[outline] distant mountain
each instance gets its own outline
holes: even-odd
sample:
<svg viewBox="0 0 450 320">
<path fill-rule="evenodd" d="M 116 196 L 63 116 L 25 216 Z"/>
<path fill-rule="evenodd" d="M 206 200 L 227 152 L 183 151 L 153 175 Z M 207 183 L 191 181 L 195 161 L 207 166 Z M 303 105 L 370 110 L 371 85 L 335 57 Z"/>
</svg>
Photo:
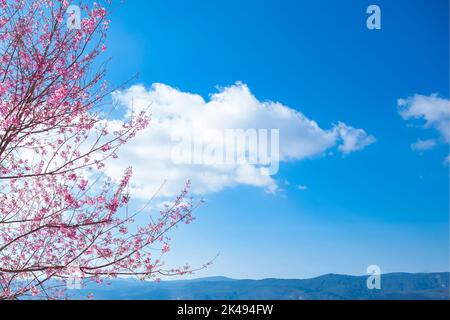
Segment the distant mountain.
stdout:
<svg viewBox="0 0 450 320">
<path fill-rule="evenodd" d="M 137 300 L 177 300 L 181 299 L 194 300 L 236 300 L 241 299 L 258 300 L 263 299 L 286 300 L 320 300 L 324 299 L 343 300 L 377 299 L 390 300 L 426 300 L 430 299 L 449 300 L 449 273 L 423 273 L 419 274 L 391 273 L 382 276 L 382 290 L 369 290 L 366 286 L 367 276 L 351 276 L 331 274 L 311 279 L 300 280 L 292 279 L 236 280 L 223 277 L 215 277 L 192 280 L 168 281 L 158 283 L 127 279 L 119 280 L 113 280 L 110 285 L 101 285 L 89 284 L 87 288 L 68 291 L 72 299 L 83 299 L 90 293 L 94 294 L 95 299 L 105 299 L 120 300 L 124 299 Z"/>
</svg>

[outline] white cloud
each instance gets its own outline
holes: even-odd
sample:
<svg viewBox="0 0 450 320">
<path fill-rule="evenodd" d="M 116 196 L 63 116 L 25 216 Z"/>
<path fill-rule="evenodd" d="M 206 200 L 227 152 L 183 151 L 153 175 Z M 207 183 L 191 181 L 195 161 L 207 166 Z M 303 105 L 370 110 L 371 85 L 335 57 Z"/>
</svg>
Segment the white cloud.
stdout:
<svg viewBox="0 0 450 320">
<path fill-rule="evenodd" d="M 308 189 L 308 187 L 304 185 L 300 185 L 296 188 L 298 188 L 298 190 L 303 191 L 307 191 Z"/>
<path fill-rule="evenodd" d="M 342 144 L 338 146 L 338 150 L 345 154 L 348 154 L 352 152 L 364 149 L 367 146 L 375 142 L 375 138 L 373 136 L 369 135 L 362 129 L 356 129 L 350 126 L 348 126 L 343 123 L 339 122 L 339 124 L 335 127 L 338 132 L 338 136 L 342 139 Z"/>
<path fill-rule="evenodd" d="M 423 140 L 419 139 L 416 143 L 412 144 L 411 148 L 416 151 L 423 151 L 432 149 L 439 143 L 449 144 L 450 140 L 450 100 L 439 97 L 437 94 L 434 94 L 427 96 L 417 94 L 406 99 L 399 99 L 398 102 L 399 113 L 404 120 L 422 120 L 422 128 L 433 129 L 438 135 L 436 139 Z M 447 160 L 443 162 L 447 164 Z"/>
<path fill-rule="evenodd" d="M 449 100 L 441 98 L 436 94 L 432 94 L 431 96 L 426 96 L 417 94 L 406 99 L 399 99 L 398 104 L 399 112 L 404 120 L 409 120 L 418 119 L 424 121 L 423 126 L 425 128 L 430 128 L 435 130 L 439 133 L 439 137 L 443 142 L 448 143 L 449 141 L 449 126 L 450 104 Z"/>
<path fill-rule="evenodd" d="M 295 161 L 318 156 L 324 156 L 326 151 L 337 147 L 344 155 L 359 150 L 374 142 L 374 138 L 361 129 L 357 129 L 340 122 L 328 129 L 323 129 L 314 121 L 308 118 L 300 112 L 276 102 L 258 100 L 245 84 L 237 83 L 231 86 L 220 89 L 206 101 L 199 95 L 182 91 L 163 84 L 155 84 L 148 89 L 141 85 L 135 85 L 124 91 L 114 93 L 114 99 L 127 109 L 125 117 L 130 115 L 131 109 L 140 110 L 151 105 L 152 119 L 151 124 L 119 152 L 119 158 L 108 164 L 107 174 L 114 178 L 119 178 L 125 167 L 132 164 L 134 173 L 134 192 L 137 197 L 147 198 L 155 192 L 163 181 L 167 182 L 161 194 L 167 196 L 177 194 L 187 179 L 191 179 L 193 187 L 192 191 L 197 194 L 203 194 L 220 191 L 225 188 L 241 185 L 247 185 L 263 188 L 269 192 L 277 192 L 278 186 L 273 176 L 263 175 L 256 164 L 174 164 L 173 159 L 173 150 L 180 140 L 196 133 L 194 137 L 215 147 L 222 147 L 223 141 L 211 133 L 212 129 L 222 131 L 229 129 L 279 129 L 280 140 L 279 149 L 279 161 Z"/>
<path fill-rule="evenodd" d="M 416 142 L 411 145 L 411 149 L 415 151 L 424 151 L 433 149 L 437 144 L 436 140 L 435 139 L 431 139 L 425 140 L 418 139 Z"/>
</svg>

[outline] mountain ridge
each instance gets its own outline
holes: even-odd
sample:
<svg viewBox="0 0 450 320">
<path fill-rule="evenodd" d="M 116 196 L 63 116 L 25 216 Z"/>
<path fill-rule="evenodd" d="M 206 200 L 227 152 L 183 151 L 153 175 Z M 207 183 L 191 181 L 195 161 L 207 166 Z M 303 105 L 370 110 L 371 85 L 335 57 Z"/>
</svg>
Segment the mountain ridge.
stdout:
<svg viewBox="0 0 450 320">
<path fill-rule="evenodd" d="M 92 293 L 96 299 L 107 300 L 122 300 L 126 299 L 137 300 L 284 300 L 357 300 L 365 299 L 373 300 L 449 300 L 449 283 L 450 273 L 446 272 L 426 273 L 406 273 L 398 272 L 381 275 L 381 290 L 369 290 L 366 285 L 367 276 L 359 276 L 328 274 L 308 279 L 283 279 L 269 278 L 260 280 L 244 279 L 235 279 L 224 277 L 212 277 L 183 280 L 163 281 L 159 283 L 127 279 L 118 279 L 110 281 L 111 285 L 100 285 L 88 284 L 86 288 L 79 290 L 70 290 L 69 295 L 73 299 L 84 299 L 88 294 Z"/>
</svg>

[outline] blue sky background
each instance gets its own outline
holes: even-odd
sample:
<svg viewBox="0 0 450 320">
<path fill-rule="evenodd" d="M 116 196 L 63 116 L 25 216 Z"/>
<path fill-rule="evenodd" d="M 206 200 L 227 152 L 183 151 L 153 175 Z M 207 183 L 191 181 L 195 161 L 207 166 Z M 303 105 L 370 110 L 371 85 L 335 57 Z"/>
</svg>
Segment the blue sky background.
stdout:
<svg viewBox="0 0 450 320">
<path fill-rule="evenodd" d="M 170 264 L 200 264 L 221 253 L 214 265 L 196 276 L 220 275 L 241 278 L 302 278 L 328 273 L 364 274 L 368 265 L 378 264 L 384 272 L 402 271 L 425 272 L 449 270 L 449 170 L 442 162 L 449 152 L 446 143 L 422 154 L 412 151 L 410 145 L 418 139 L 437 135 L 431 130 L 409 127 L 397 112 L 397 99 L 419 94 L 428 95 L 436 92 L 445 98 L 449 97 L 449 6 L 446 0 L 424 1 L 340 1 L 254 0 L 234 1 L 128 0 L 113 14 L 107 53 L 113 58 L 107 78 L 118 85 L 139 71 L 141 77 L 133 83 L 148 85 L 159 82 L 207 97 L 217 85 L 226 86 L 240 80 L 247 84 L 258 99 L 277 101 L 300 111 L 326 128 L 340 120 L 365 130 L 376 137 L 377 142 L 363 150 L 344 157 L 340 155 L 282 164 L 276 181 L 290 181 L 281 193 L 270 195 L 258 188 L 238 187 L 206 196 L 207 202 L 197 214 L 197 220 L 193 225 L 177 230 L 172 251 L 167 258 Z M 382 30 L 372 32 L 366 28 L 366 7 L 371 4 L 380 5 L 382 12 Z M 308 185 L 308 191 L 299 191 L 297 185 Z"/>
</svg>

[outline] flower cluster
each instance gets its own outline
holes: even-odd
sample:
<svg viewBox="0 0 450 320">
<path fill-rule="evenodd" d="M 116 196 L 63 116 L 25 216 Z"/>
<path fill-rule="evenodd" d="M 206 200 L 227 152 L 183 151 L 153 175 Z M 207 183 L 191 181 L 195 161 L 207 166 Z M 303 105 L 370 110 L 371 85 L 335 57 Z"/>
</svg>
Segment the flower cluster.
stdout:
<svg viewBox="0 0 450 320">
<path fill-rule="evenodd" d="M 193 202 L 187 198 L 189 183 L 170 207 L 166 207 L 156 219 L 149 219 L 148 224 L 136 226 L 133 221 L 142 210 L 130 214 L 128 189 L 133 169 L 126 170 L 121 181 L 115 182 L 103 177 L 101 173 L 106 160 L 117 157 L 115 152 L 149 124 L 149 115 L 145 111 L 131 116 L 129 122 L 111 125 L 101 117 L 107 112 L 103 98 L 113 91 L 103 81 L 106 63 L 97 63 L 99 57 L 106 49 L 105 43 L 108 26 L 108 7 L 95 3 L 90 7 L 79 3 L 83 16 L 80 29 L 67 29 L 66 24 L 68 2 L 64 0 L 0 0 L 0 299 L 15 299 L 25 296 L 60 298 L 64 293 L 58 281 L 76 276 L 85 279 L 101 282 L 105 277 L 134 276 L 159 279 L 161 275 L 190 273 L 189 267 L 164 271 L 161 256 L 169 250 L 168 232 L 180 222 L 189 223 L 192 219 Z"/>
</svg>

